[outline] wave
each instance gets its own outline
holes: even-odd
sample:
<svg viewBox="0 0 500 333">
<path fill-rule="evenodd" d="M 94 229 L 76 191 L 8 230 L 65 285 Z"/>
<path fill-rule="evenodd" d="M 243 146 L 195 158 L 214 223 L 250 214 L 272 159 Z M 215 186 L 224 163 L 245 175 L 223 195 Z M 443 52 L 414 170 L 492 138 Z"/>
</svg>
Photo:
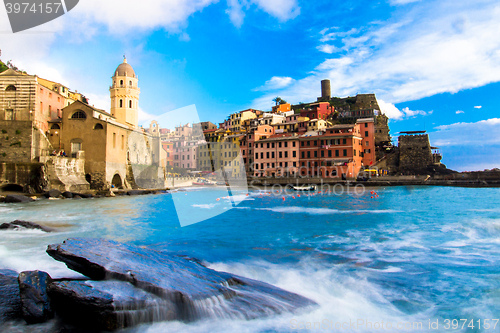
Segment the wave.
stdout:
<svg viewBox="0 0 500 333">
<path fill-rule="evenodd" d="M 385 210 L 342 210 L 326 208 L 315 208 L 292 206 L 287 207 L 282 207 L 260 208 L 254 208 L 257 210 L 263 210 L 275 212 L 280 213 L 290 213 L 294 214 L 299 213 L 303 213 L 311 215 L 319 215 L 342 214 L 357 214 L 362 213 L 385 214 L 399 213 L 402 211 L 392 210 L 391 209 Z"/>
</svg>

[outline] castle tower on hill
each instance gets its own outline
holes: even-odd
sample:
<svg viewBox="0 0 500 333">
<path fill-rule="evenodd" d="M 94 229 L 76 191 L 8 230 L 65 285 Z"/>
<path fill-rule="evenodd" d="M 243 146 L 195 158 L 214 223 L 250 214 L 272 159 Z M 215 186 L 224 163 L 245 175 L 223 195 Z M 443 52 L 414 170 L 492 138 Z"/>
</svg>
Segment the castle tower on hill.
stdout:
<svg viewBox="0 0 500 333">
<path fill-rule="evenodd" d="M 138 86 L 138 79 L 131 65 L 127 63 L 127 59 L 125 57 L 123 63 L 118 66 L 112 78 L 114 84 L 110 87 L 111 107 L 111 113 L 117 120 L 119 122 L 127 125 L 134 129 L 138 127 L 138 108 L 140 89 Z"/>
</svg>

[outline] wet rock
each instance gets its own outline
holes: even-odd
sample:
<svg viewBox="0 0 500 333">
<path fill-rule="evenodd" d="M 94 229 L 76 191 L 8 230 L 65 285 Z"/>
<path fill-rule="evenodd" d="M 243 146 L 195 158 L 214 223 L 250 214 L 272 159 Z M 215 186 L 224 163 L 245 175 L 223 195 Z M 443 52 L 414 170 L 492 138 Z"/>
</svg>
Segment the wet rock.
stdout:
<svg viewBox="0 0 500 333">
<path fill-rule="evenodd" d="M 147 194 L 146 191 L 134 190 L 130 190 L 132 191 L 127 191 L 126 195 L 131 196 L 142 195 Z"/>
<path fill-rule="evenodd" d="M 47 287 L 52 281 L 51 277 L 46 272 L 36 271 L 28 271 L 20 273 L 18 278 L 23 317 L 28 324 L 42 323 L 45 322 L 53 317 L 53 312 L 51 306 L 49 297 L 47 293 Z"/>
<path fill-rule="evenodd" d="M 141 289 L 134 287 L 131 283 L 120 281 L 64 281 L 51 283 L 48 291 L 57 313 L 67 320 L 82 327 L 89 327 L 109 331 L 137 325 L 141 323 L 174 320 L 179 318 L 173 303 Z"/>
<path fill-rule="evenodd" d="M 1 224 L 0 226 L 0 230 L 21 230 L 25 229 L 30 230 L 39 230 L 47 232 L 51 232 L 54 231 L 53 229 L 43 226 L 33 222 L 17 220 L 15 221 Z"/>
<path fill-rule="evenodd" d="M 60 195 L 61 197 L 61 192 L 59 190 L 55 189 L 52 189 L 44 193 L 44 197 L 49 198 L 59 198 Z"/>
<path fill-rule="evenodd" d="M 77 195 L 81 197 L 82 198 L 88 199 L 89 198 L 93 198 L 94 196 L 93 194 L 77 193 L 73 193 L 73 196 Z"/>
<path fill-rule="evenodd" d="M 105 240 L 76 238 L 67 240 L 61 244 L 48 245 L 47 253 L 57 260 L 64 262 L 70 268 L 94 280 L 116 280 L 127 282 L 137 288 L 173 304 L 173 312 L 178 319 L 189 321 L 209 317 L 247 318 L 251 319 L 288 312 L 293 312 L 301 308 L 316 304 L 311 300 L 268 284 L 223 272 L 220 272 L 204 267 L 191 258 L 182 257 L 172 253 L 160 252 Z M 72 295 L 76 298 L 81 294 L 75 291 Z M 82 300 L 76 299 L 70 303 L 77 304 Z"/>
<path fill-rule="evenodd" d="M 0 196 L 0 203 L 1 203 L 5 202 L 5 198 L 7 197 L 4 196 Z"/>
<path fill-rule="evenodd" d="M 73 199 L 78 200 L 78 199 L 82 199 L 83 198 L 79 195 L 77 194 L 73 196 Z"/>
<path fill-rule="evenodd" d="M 17 319 L 21 317 L 21 304 L 19 292 L 19 286 L 17 277 L 18 273 L 14 271 L 10 270 L 0 270 L 0 324 L 9 320 L 13 320 Z"/>
<path fill-rule="evenodd" d="M 7 203 L 23 203 L 36 201 L 34 199 L 27 197 L 23 195 L 7 195 L 4 202 Z"/>
<path fill-rule="evenodd" d="M 62 195 L 63 197 L 68 199 L 73 198 L 73 193 L 66 191 L 67 192 L 63 192 Z"/>
</svg>

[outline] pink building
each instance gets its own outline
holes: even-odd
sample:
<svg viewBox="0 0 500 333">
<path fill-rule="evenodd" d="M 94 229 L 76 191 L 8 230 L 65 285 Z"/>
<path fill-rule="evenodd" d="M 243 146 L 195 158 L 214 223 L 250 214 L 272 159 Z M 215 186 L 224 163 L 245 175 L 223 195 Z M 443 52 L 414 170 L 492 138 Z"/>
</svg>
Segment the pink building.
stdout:
<svg viewBox="0 0 500 333">
<path fill-rule="evenodd" d="M 254 154 L 256 145 L 259 140 L 265 139 L 269 137 L 274 134 L 274 130 L 272 126 L 268 125 L 260 125 L 252 132 L 248 134 L 240 140 L 240 148 L 243 160 L 246 167 L 247 173 L 253 175 L 254 162 Z"/>
<path fill-rule="evenodd" d="M 299 135 L 295 134 L 276 134 L 265 139 L 260 140 L 255 143 L 255 157 L 254 176 L 259 177 L 265 176 L 276 177 L 281 177 L 296 174 L 299 166 Z"/>
</svg>

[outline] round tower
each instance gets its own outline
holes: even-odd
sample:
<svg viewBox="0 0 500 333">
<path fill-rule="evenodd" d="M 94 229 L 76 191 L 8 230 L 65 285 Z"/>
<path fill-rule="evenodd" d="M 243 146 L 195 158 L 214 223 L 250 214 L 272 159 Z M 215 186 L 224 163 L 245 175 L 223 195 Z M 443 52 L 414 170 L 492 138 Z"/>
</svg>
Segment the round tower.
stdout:
<svg viewBox="0 0 500 333">
<path fill-rule="evenodd" d="M 330 99 L 331 97 L 331 86 L 329 78 L 321 81 L 322 98 L 325 99 Z"/>
<path fill-rule="evenodd" d="M 127 63 L 127 59 L 124 57 L 124 62 L 117 67 L 112 78 L 113 83 L 110 88 L 111 106 L 111 113 L 119 123 L 125 124 L 133 128 L 138 128 L 138 108 L 140 89 L 138 86 L 138 79 L 131 65 Z"/>
</svg>

